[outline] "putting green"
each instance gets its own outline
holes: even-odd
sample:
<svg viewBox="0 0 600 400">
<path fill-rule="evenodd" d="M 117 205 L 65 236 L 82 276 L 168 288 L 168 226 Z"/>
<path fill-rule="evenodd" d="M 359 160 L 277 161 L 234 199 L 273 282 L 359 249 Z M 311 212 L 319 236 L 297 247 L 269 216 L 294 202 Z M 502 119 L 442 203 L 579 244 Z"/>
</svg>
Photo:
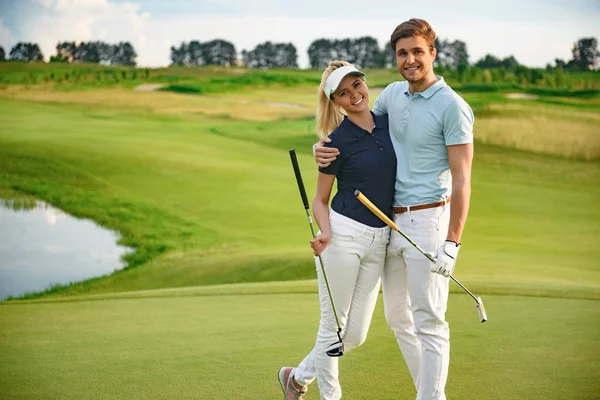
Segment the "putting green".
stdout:
<svg viewBox="0 0 600 400">
<path fill-rule="evenodd" d="M 167 291 L 152 299 L 152 291 L 141 294 L 129 293 L 130 298 L 77 301 L 0 305 L 0 399 L 214 399 L 278 399 L 282 396 L 275 375 L 280 366 L 298 364 L 314 343 L 319 316 L 316 294 L 183 295 Z M 467 295 L 450 295 L 448 318 L 451 329 L 451 368 L 447 389 L 448 399 L 503 400 L 507 399 L 554 400 L 592 399 L 599 391 L 597 354 L 600 347 L 600 326 L 591 322 L 600 319 L 600 301 L 490 295 L 484 298 L 490 321 L 480 324 L 472 301 Z M 385 324 L 380 298 L 367 343 L 341 359 L 341 378 L 345 398 L 360 400 L 412 398 L 415 392 L 392 334 Z M 306 400 L 317 400 L 317 385 L 313 384 Z M 229 292 L 236 292 L 236 285 L 232 285 Z"/>
</svg>

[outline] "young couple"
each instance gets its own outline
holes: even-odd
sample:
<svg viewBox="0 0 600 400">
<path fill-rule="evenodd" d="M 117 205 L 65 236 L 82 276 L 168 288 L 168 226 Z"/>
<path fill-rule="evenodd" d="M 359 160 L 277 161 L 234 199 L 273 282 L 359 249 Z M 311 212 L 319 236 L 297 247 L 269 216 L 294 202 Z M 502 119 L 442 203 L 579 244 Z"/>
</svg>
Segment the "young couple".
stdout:
<svg viewBox="0 0 600 400">
<path fill-rule="evenodd" d="M 378 97 L 371 112 L 368 107 L 369 96 L 364 74 L 347 62 L 334 61 L 324 71 L 319 92 L 317 131 L 322 138 L 314 149 L 319 169 L 317 190 L 312 209 L 321 232 L 310 243 L 315 255 L 321 255 L 324 266 L 316 258 L 321 312 L 321 320 L 314 348 L 296 368 L 286 367 L 280 369 L 278 376 L 286 400 L 303 399 L 309 384 L 317 377 L 321 400 L 334 400 L 343 397 L 338 377 L 338 359 L 326 355 L 326 348 L 337 341 L 337 325 L 323 276 L 323 267 L 330 283 L 331 293 L 338 315 L 345 353 L 363 343 L 366 337 L 382 280 L 386 321 L 395 336 L 417 390 L 417 400 L 443 400 L 449 365 L 449 329 L 445 317 L 449 288 L 449 277 L 453 271 L 469 206 L 471 169 L 473 153 L 473 114 L 468 104 L 433 71 L 435 33 L 425 20 L 411 19 L 400 24 L 391 35 L 390 43 L 395 52 L 398 69 L 406 81 L 391 83 Z M 391 230 L 354 197 L 357 188 L 421 247 L 436 254 L 436 264 L 432 263 L 396 232 Z M 331 189 L 337 178 L 337 192 L 328 208 Z"/>
</svg>

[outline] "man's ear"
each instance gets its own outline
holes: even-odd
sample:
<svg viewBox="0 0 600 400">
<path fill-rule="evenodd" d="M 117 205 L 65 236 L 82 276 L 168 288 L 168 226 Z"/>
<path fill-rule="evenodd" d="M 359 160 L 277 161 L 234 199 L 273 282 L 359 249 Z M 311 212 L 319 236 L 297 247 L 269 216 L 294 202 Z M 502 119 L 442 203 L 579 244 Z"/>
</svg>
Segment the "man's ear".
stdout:
<svg viewBox="0 0 600 400">
<path fill-rule="evenodd" d="M 434 47 L 432 51 L 432 58 L 433 56 L 432 64 L 434 60 L 435 61 L 437 54 L 437 49 Z"/>
</svg>

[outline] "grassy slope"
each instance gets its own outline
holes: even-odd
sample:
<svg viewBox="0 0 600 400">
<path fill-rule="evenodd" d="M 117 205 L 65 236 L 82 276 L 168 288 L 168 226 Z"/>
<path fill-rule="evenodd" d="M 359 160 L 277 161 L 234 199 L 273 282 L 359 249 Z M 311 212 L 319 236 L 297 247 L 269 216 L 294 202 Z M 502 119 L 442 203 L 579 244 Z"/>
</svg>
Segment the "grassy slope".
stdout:
<svg viewBox="0 0 600 400">
<path fill-rule="evenodd" d="M 287 148 L 297 147 L 309 193 L 313 192 L 315 168 L 308 151 L 314 139 L 305 120 L 252 123 L 202 118 L 184 119 L 137 112 L 79 106 L 23 103 L 0 100 L 0 115 L 5 127 L 0 134 L 0 184 L 36 195 L 76 215 L 89 217 L 124 234 L 123 242 L 141 249 L 131 263 L 151 262 L 142 268 L 120 272 L 109 278 L 77 286 L 77 290 L 99 292 L 240 282 L 313 278 L 313 268 L 306 245 L 308 232 L 289 163 Z M 473 178 L 473 200 L 458 275 L 481 291 L 531 293 L 559 290 L 566 296 L 598 297 L 600 277 L 594 263 L 600 252 L 594 244 L 600 229 L 589 221 L 600 220 L 600 213 L 594 204 L 600 189 L 591 183 L 600 178 L 600 165 L 478 145 Z"/>
</svg>

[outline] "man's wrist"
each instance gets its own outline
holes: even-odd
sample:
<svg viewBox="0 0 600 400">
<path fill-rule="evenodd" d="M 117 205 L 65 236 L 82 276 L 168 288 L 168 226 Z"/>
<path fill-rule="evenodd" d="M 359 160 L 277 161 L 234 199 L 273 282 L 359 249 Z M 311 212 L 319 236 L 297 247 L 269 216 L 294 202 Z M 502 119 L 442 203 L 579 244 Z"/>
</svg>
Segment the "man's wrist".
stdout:
<svg viewBox="0 0 600 400">
<path fill-rule="evenodd" d="M 461 246 L 461 243 L 453 240 L 447 239 L 444 241 L 448 243 L 453 243 L 457 247 Z"/>
</svg>

